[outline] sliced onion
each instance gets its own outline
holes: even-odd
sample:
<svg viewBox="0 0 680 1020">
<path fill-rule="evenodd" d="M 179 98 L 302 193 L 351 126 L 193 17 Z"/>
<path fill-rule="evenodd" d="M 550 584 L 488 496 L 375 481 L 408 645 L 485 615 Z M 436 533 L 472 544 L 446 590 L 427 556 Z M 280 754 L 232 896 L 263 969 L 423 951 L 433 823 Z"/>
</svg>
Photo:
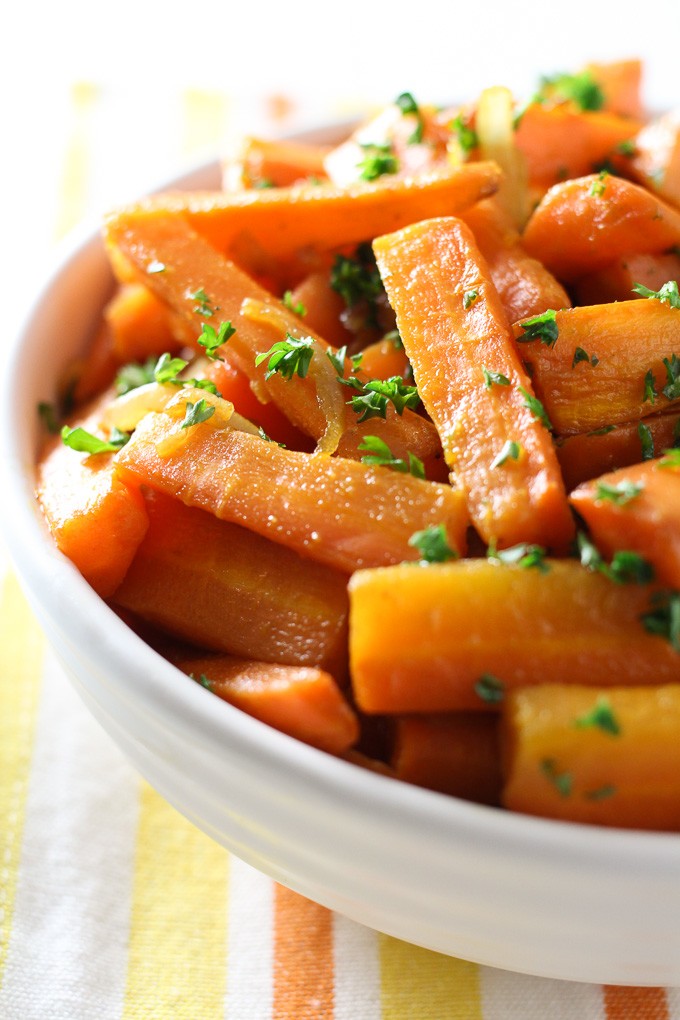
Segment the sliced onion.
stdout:
<svg viewBox="0 0 680 1020">
<path fill-rule="evenodd" d="M 515 142 L 514 117 L 514 102 L 512 94 L 507 88 L 496 86 L 483 91 L 480 96 L 476 113 L 475 123 L 481 158 L 497 161 L 504 173 L 504 180 L 498 192 L 498 199 L 509 214 L 519 230 L 523 228 L 530 214 L 530 206 L 526 162 Z"/>
</svg>

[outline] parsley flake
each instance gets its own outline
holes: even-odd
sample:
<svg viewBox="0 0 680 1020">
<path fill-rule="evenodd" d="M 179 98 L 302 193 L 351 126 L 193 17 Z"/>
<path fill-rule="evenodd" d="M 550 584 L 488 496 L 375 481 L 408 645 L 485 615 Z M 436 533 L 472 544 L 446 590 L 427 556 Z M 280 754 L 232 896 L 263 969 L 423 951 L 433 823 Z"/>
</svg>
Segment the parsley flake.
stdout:
<svg viewBox="0 0 680 1020">
<path fill-rule="evenodd" d="M 408 139 L 408 144 L 417 144 L 422 143 L 424 134 L 424 120 L 418 105 L 410 92 L 404 92 L 398 96 L 395 102 L 403 115 L 414 115 L 416 118 L 416 126 L 413 132 Z"/>
<path fill-rule="evenodd" d="M 599 482 L 596 484 L 595 495 L 595 501 L 608 501 L 613 503 L 618 506 L 624 506 L 640 495 L 644 489 L 643 483 L 634 483 L 624 479 L 614 484 Z"/>
<path fill-rule="evenodd" d="M 468 157 L 473 150 L 478 147 L 479 143 L 477 133 L 463 118 L 461 113 L 451 122 L 450 129 L 455 137 L 464 157 Z"/>
<path fill-rule="evenodd" d="M 655 454 L 654 443 L 653 437 L 650 428 L 642 422 L 639 422 L 637 429 L 637 434 L 640 440 L 641 446 L 641 457 L 642 461 L 650 460 L 654 458 Z"/>
<path fill-rule="evenodd" d="M 58 410 L 55 405 L 47 402 L 40 402 L 37 407 L 38 414 L 44 428 L 51 434 L 56 434 L 60 431 Z"/>
<path fill-rule="evenodd" d="M 605 784 L 598 788 L 584 792 L 584 798 L 593 802 L 598 802 L 608 798 L 616 794 L 617 788 L 612 784 Z"/>
<path fill-rule="evenodd" d="M 645 375 L 644 382 L 642 403 L 649 401 L 652 405 L 655 403 L 658 392 L 656 388 L 656 384 L 654 372 L 650 368 Z"/>
<path fill-rule="evenodd" d="M 354 377 L 342 381 L 356 389 L 361 387 L 361 392 L 349 401 L 354 411 L 360 415 L 357 422 L 362 422 L 373 417 L 379 417 L 386 418 L 388 401 L 393 404 L 397 413 L 401 416 L 406 408 L 415 409 L 419 404 L 420 400 L 416 386 L 406 384 L 401 376 L 394 376 L 386 380 L 374 379 L 362 384 Z"/>
<path fill-rule="evenodd" d="M 209 404 L 201 397 L 195 404 L 187 400 L 185 411 L 185 416 L 180 427 L 183 429 L 197 425 L 208 420 L 215 412 L 215 406 Z"/>
<path fill-rule="evenodd" d="M 673 353 L 670 359 L 664 357 L 662 360 L 666 373 L 667 384 L 663 388 L 662 393 L 670 400 L 674 400 L 680 398 L 680 359 Z"/>
<path fill-rule="evenodd" d="M 521 455 L 522 449 L 521 445 L 515 441 L 507 440 L 499 452 L 490 464 L 490 468 L 493 469 L 503 466 L 509 460 L 517 461 Z"/>
<path fill-rule="evenodd" d="M 383 466 L 402 473 L 409 473 L 418 479 L 425 479 L 425 472 L 423 462 L 409 451 L 407 455 L 407 459 L 395 457 L 386 442 L 376 435 L 366 435 L 358 448 L 363 451 L 367 451 L 365 455 L 360 458 L 363 463 L 373 466 Z"/>
<path fill-rule="evenodd" d="M 609 565 L 594 544 L 588 539 L 584 533 L 579 532 L 577 536 L 577 546 L 579 551 L 581 564 L 584 568 L 601 573 L 611 581 L 620 584 L 632 583 L 643 584 L 649 583 L 654 580 L 655 572 L 653 566 L 638 553 L 628 550 L 619 550 L 615 552 Z"/>
<path fill-rule="evenodd" d="M 550 309 L 541 314 L 525 320 L 519 324 L 524 332 L 523 336 L 517 337 L 518 342 L 524 343 L 538 339 L 547 346 L 552 348 L 558 338 L 559 333 L 555 310 Z"/>
<path fill-rule="evenodd" d="M 540 91 L 536 97 L 536 101 L 542 101 L 549 96 L 553 96 L 558 100 L 573 102 L 581 111 L 594 111 L 602 109 L 606 98 L 602 89 L 595 79 L 590 71 L 586 70 L 576 74 L 562 74 L 549 78 L 542 78 Z"/>
<path fill-rule="evenodd" d="M 259 367 L 268 357 L 267 371 L 265 375 L 265 381 L 277 373 L 287 380 L 291 379 L 296 375 L 303 379 L 307 374 L 314 351 L 313 345 L 314 341 L 311 337 L 296 338 L 287 332 L 286 338 L 273 344 L 269 351 L 257 355 L 255 359 L 255 365 Z"/>
<path fill-rule="evenodd" d="M 654 291 L 639 283 L 633 284 L 632 291 L 644 297 L 657 300 L 663 303 L 669 304 L 672 308 L 676 309 L 680 308 L 680 294 L 677 281 L 673 280 L 668 280 L 658 291 Z"/>
<path fill-rule="evenodd" d="M 219 308 L 219 306 L 213 306 L 210 298 L 202 287 L 189 296 L 198 303 L 193 307 L 193 312 L 209 319 Z"/>
<path fill-rule="evenodd" d="M 537 569 L 542 573 L 548 573 L 551 567 L 545 562 L 546 549 L 538 545 L 526 543 L 520 543 L 502 550 L 497 550 L 494 543 L 488 546 L 487 553 L 488 559 L 511 565 L 516 565 L 524 569 Z"/>
<path fill-rule="evenodd" d="M 367 301 L 374 321 L 375 317 L 375 301 L 384 291 L 383 283 L 376 265 L 371 246 L 366 243 L 356 248 L 355 257 L 336 255 L 330 276 L 330 287 L 341 295 L 347 308 L 352 308 L 363 300 Z"/>
<path fill-rule="evenodd" d="M 224 361 L 224 359 L 218 352 L 219 348 L 229 341 L 236 331 L 230 321 L 224 321 L 218 326 L 217 332 L 209 323 L 204 323 L 201 334 L 198 339 L 198 344 L 204 348 L 206 356 L 212 360 L 217 360 Z"/>
<path fill-rule="evenodd" d="M 499 704 L 504 700 L 505 694 L 505 684 L 491 673 L 483 673 L 475 683 L 473 687 L 474 692 L 479 696 L 481 700 L 488 704 Z"/>
<path fill-rule="evenodd" d="M 115 384 L 117 394 L 122 395 L 136 388 L 154 381 L 154 372 L 157 362 L 156 358 L 150 357 L 145 363 L 130 363 L 121 367 L 116 377 Z"/>
<path fill-rule="evenodd" d="M 302 302 L 294 302 L 293 295 L 291 290 L 286 290 L 283 296 L 282 301 L 285 307 L 300 317 L 304 317 L 307 313 L 307 310 L 305 306 Z"/>
<path fill-rule="evenodd" d="M 510 385 L 510 380 L 503 374 L 482 367 L 485 388 L 490 389 L 493 385 L 508 386 Z"/>
<path fill-rule="evenodd" d="M 155 381 L 160 384 L 167 384 L 171 383 L 182 386 L 182 382 L 176 376 L 187 367 L 188 362 L 180 358 L 174 358 L 167 352 L 161 355 L 154 367 L 153 374 Z"/>
<path fill-rule="evenodd" d="M 680 592 L 669 590 L 653 593 L 651 597 L 651 609 L 646 613 L 641 615 L 640 619 L 644 628 L 647 632 L 661 637 L 667 640 L 676 652 L 680 652 Z"/>
<path fill-rule="evenodd" d="M 445 525 L 441 523 L 416 532 L 410 538 L 408 544 L 418 549 L 421 555 L 421 563 L 442 563 L 457 558 L 457 553 L 449 546 Z"/>
<path fill-rule="evenodd" d="M 552 424 L 542 403 L 538 398 L 531 394 L 523 387 L 519 387 L 520 392 L 524 398 L 524 404 L 537 420 L 541 422 L 548 430 L 552 430 Z"/>
<path fill-rule="evenodd" d="M 605 193 L 607 180 L 610 175 L 610 171 L 605 168 L 600 171 L 596 180 L 592 183 L 588 193 L 590 196 L 599 197 L 603 196 Z"/>
<path fill-rule="evenodd" d="M 543 759 L 540 764 L 541 772 L 551 783 L 560 795 L 565 798 L 571 795 L 573 787 L 573 776 L 568 772 L 558 772 L 555 760 L 551 758 L 549 759 Z"/>
<path fill-rule="evenodd" d="M 601 696 L 597 700 L 596 704 L 591 710 L 574 720 L 574 726 L 579 729 L 592 728 L 600 729 L 603 732 L 613 736 L 619 736 L 621 732 L 621 727 L 614 713 L 609 700 L 605 697 Z"/>
<path fill-rule="evenodd" d="M 477 301 L 479 295 L 478 290 L 474 289 L 465 292 L 463 299 L 463 306 L 466 311 Z"/>
<path fill-rule="evenodd" d="M 396 174 L 398 170 L 398 162 L 390 143 L 365 143 L 360 145 L 364 153 L 364 158 L 356 165 L 360 171 L 360 179 L 367 181 L 373 181 L 384 175 Z"/>
<path fill-rule="evenodd" d="M 631 139 L 627 139 L 618 143 L 614 148 L 616 153 L 628 157 L 635 155 L 636 149 L 635 142 Z"/>
<path fill-rule="evenodd" d="M 577 345 L 572 362 L 572 369 L 582 362 L 590 363 L 594 367 L 600 362 L 596 355 L 591 356 L 581 347 Z"/>
<path fill-rule="evenodd" d="M 129 441 L 130 435 L 114 428 L 108 441 L 96 436 L 79 426 L 72 428 L 64 426 L 61 431 L 61 437 L 64 444 L 74 450 L 92 455 L 101 453 L 116 452 Z"/>
</svg>

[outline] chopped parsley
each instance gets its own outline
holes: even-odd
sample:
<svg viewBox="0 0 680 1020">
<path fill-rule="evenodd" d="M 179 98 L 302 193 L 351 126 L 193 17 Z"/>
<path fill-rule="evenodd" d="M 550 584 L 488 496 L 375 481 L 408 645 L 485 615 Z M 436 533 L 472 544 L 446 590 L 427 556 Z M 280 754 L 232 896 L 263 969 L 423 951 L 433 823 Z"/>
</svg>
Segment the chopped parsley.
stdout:
<svg viewBox="0 0 680 1020">
<path fill-rule="evenodd" d="M 611 424 L 589 432 L 587 434 L 588 437 L 598 437 L 607 435 L 616 430 L 618 426 Z"/>
<path fill-rule="evenodd" d="M 490 544 L 487 550 L 487 559 L 498 561 L 505 564 L 516 565 L 524 569 L 537 569 L 542 573 L 548 573 L 551 567 L 545 562 L 546 549 L 538 545 L 526 543 L 520 543 L 502 550 L 497 550 L 495 544 Z"/>
<path fill-rule="evenodd" d="M 590 363 L 594 367 L 600 362 L 596 355 L 590 356 L 581 346 L 576 346 L 572 362 L 572 369 L 582 362 Z"/>
<path fill-rule="evenodd" d="M 560 74 L 553 77 L 542 77 L 539 94 L 535 97 L 535 101 L 542 102 L 546 97 L 554 98 L 559 101 L 572 101 L 581 111 L 596 111 L 603 108 L 605 101 L 605 95 L 601 87 L 597 82 L 590 71 L 586 70 L 576 74 Z"/>
<path fill-rule="evenodd" d="M 286 290 L 283 296 L 282 301 L 285 307 L 300 317 L 304 317 L 307 313 L 307 310 L 305 306 L 302 302 L 294 302 L 293 295 L 291 290 Z"/>
<path fill-rule="evenodd" d="M 197 425 L 208 420 L 215 413 L 215 409 L 214 405 L 209 404 L 201 397 L 195 404 L 187 400 L 185 411 L 185 416 L 180 427 L 184 429 Z"/>
<path fill-rule="evenodd" d="M 664 395 L 670 400 L 674 400 L 680 398 L 680 359 L 673 353 L 670 359 L 666 358 L 661 359 L 665 368 L 667 382 L 662 391 Z"/>
<path fill-rule="evenodd" d="M 509 386 L 511 381 L 503 374 L 482 367 L 482 369 L 484 380 L 484 384 L 487 389 L 491 389 L 492 385 Z"/>
<path fill-rule="evenodd" d="M 479 295 L 478 290 L 474 289 L 465 292 L 463 299 L 463 306 L 466 311 L 477 301 Z"/>
<path fill-rule="evenodd" d="M 451 124 L 450 129 L 456 140 L 465 158 L 479 145 L 477 133 L 463 118 L 462 114 L 458 114 Z"/>
<path fill-rule="evenodd" d="M 524 406 L 526 406 L 537 420 L 541 422 L 548 430 L 552 430 L 552 424 L 542 403 L 538 398 L 531 394 L 523 387 L 519 387 L 520 392 L 524 398 Z"/>
<path fill-rule="evenodd" d="M 573 787 L 573 776 L 568 772 L 558 772 L 555 760 L 551 758 L 541 760 L 540 767 L 542 773 L 554 787 L 560 795 L 565 798 L 571 795 Z"/>
<path fill-rule="evenodd" d="M 409 540 L 409 545 L 418 549 L 421 555 L 421 563 L 442 563 L 457 558 L 457 553 L 449 545 L 445 527 L 442 523 L 414 533 Z"/>
<path fill-rule="evenodd" d="M 505 684 L 491 673 L 483 673 L 475 683 L 473 688 L 475 693 L 479 696 L 481 700 L 488 704 L 499 704 L 504 700 L 505 694 Z"/>
<path fill-rule="evenodd" d="M 277 373 L 289 381 L 295 375 L 304 378 L 307 374 L 314 351 L 313 345 L 314 341 L 311 337 L 295 338 L 288 332 L 284 340 L 276 342 L 267 352 L 258 354 L 255 359 L 255 365 L 259 367 L 268 357 L 267 371 L 265 375 L 265 381 Z"/>
<path fill-rule="evenodd" d="M 621 584 L 629 583 L 646 584 L 654 580 L 655 572 L 653 566 L 638 553 L 628 550 L 620 550 L 614 553 L 611 562 L 607 563 L 595 545 L 580 531 L 577 536 L 577 545 L 580 556 L 581 565 L 585 568 L 594 572 L 599 572 L 613 582 Z"/>
<path fill-rule="evenodd" d="M 61 437 L 64 444 L 74 450 L 92 455 L 101 453 L 116 452 L 124 446 L 130 439 L 129 434 L 114 428 L 108 441 L 96 436 L 79 426 L 72 428 L 64 426 L 61 431 Z"/>
<path fill-rule="evenodd" d="M 382 176 L 394 174 L 398 172 L 398 162 L 390 143 L 370 143 L 360 144 L 365 156 L 357 165 L 360 172 L 360 179 L 367 181 L 373 181 Z"/>
<path fill-rule="evenodd" d="M 621 727 L 613 711 L 609 700 L 605 697 L 601 696 L 597 700 L 596 704 L 591 710 L 574 720 L 574 726 L 579 729 L 592 728 L 600 729 L 603 732 L 613 736 L 619 736 L 621 732 Z"/>
<path fill-rule="evenodd" d="M 616 153 L 623 156 L 630 157 L 634 155 L 636 151 L 636 147 L 635 142 L 631 139 L 627 139 L 618 143 L 614 148 Z"/>
<path fill-rule="evenodd" d="M 680 592 L 668 590 L 653 593 L 651 597 L 651 609 L 646 613 L 641 615 L 640 619 L 644 628 L 647 632 L 661 637 L 668 641 L 676 652 L 680 652 Z"/>
<path fill-rule="evenodd" d="M 207 674 L 201 673 L 197 678 L 193 672 L 189 674 L 189 678 L 193 680 L 198 683 L 209 691 L 213 691 L 213 682 L 205 675 Z"/>
<path fill-rule="evenodd" d="M 340 294 L 348 308 L 352 308 L 363 300 L 367 301 L 375 320 L 375 300 L 385 291 L 370 244 L 362 244 L 357 247 L 354 258 L 338 254 L 335 258 L 330 277 L 330 287 Z"/>
<path fill-rule="evenodd" d="M 198 344 L 203 347 L 208 358 L 212 360 L 225 360 L 218 352 L 219 348 L 226 344 L 236 332 L 230 321 L 224 321 L 218 326 L 217 332 L 211 324 L 205 323 L 202 328 L 202 332 L 198 339 Z"/>
<path fill-rule="evenodd" d="M 366 435 L 358 448 L 363 451 L 367 451 L 365 455 L 360 458 L 363 463 L 373 466 L 383 466 L 402 473 L 409 473 L 420 480 L 425 478 L 425 472 L 423 462 L 409 451 L 407 455 L 407 459 L 395 457 L 386 442 L 376 435 Z"/>
<path fill-rule="evenodd" d="M 51 434 L 56 434 L 60 431 L 59 420 L 59 415 L 56 406 L 47 402 L 40 402 L 37 407 L 37 411 L 44 428 Z"/>
<path fill-rule="evenodd" d="M 130 363 L 121 367 L 116 377 L 115 384 L 117 394 L 122 395 L 136 388 L 154 381 L 154 371 L 158 360 L 152 357 L 143 363 Z"/>
<path fill-rule="evenodd" d="M 519 324 L 524 332 L 523 336 L 517 337 L 518 342 L 529 342 L 537 339 L 550 348 L 554 346 L 559 334 L 555 310 L 550 309 L 543 313 L 525 320 Z"/>
<path fill-rule="evenodd" d="M 202 287 L 189 296 L 198 303 L 193 307 L 193 312 L 209 319 L 219 308 L 219 306 L 213 306 L 210 298 Z"/>
<path fill-rule="evenodd" d="M 404 92 L 398 96 L 395 102 L 397 106 L 401 111 L 403 115 L 414 115 L 416 118 L 416 126 L 413 132 L 408 139 L 408 144 L 417 144 L 422 143 L 424 134 L 424 120 L 418 105 L 410 92 Z"/>
<path fill-rule="evenodd" d="M 362 384 L 354 377 L 342 381 L 356 389 L 360 387 L 361 391 L 348 402 L 359 416 L 358 423 L 374 417 L 386 418 L 388 401 L 392 403 L 400 416 L 406 408 L 415 409 L 419 404 L 420 400 L 416 386 L 407 385 L 400 376 L 395 376 L 386 380 L 374 379 Z"/>
<path fill-rule="evenodd" d="M 593 802 L 598 802 L 607 799 L 616 794 L 617 788 L 612 784 L 603 784 L 601 787 L 584 792 L 584 798 Z"/>
<path fill-rule="evenodd" d="M 658 395 L 653 369 L 651 369 L 646 372 L 644 379 L 643 394 L 642 402 L 645 403 L 648 401 L 653 405 L 655 402 Z"/>
<path fill-rule="evenodd" d="M 512 460 L 517 461 L 521 455 L 522 449 L 521 445 L 515 441 L 507 440 L 499 452 L 490 464 L 490 468 L 493 469 L 503 466 L 507 461 Z"/>
<path fill-rule="evenodd" d="M 672 308 L 676 309 L 680 308 L 680 294 L 677 281 L 673 280 L 668 280 L 658 291 L 654 291 L 639 283 L 633 284 L 632 291 L 644 297 L 657 300 L 663 303 L 669 304 Z"/>
<path fill-rule="evenodd" d="M 634 483 L 624 479 L 614 484 L 597 482 L 595 490 L 595 500 L 600 501 L 608 501 L 613 503 L 618 506 L 624 506 L 639 496 L 644 489 L 644 485 L 640 483 Z"/>
<path fill-rule="evenodd" d="M 664 454 L 657 466 L 661 469 L 675 468 L 680 467 L 680 449 L 675 448 L 664 450 Z"/>
<path fill-rule="evenodd" d="M 643 422 L 639 422 L 637 429 L 637 434 L 640 440 L 641 446 L 641 460 L 645 461 L 653 459 L 655 455 L 654 442 L 651 430 Z"/>
<path fill-rule="evenodd" d="M 597 179 L 592 183 L 588 193 L 591 196 L 600 197 L 605 194 L 606 188 L 607 180 L 610 175 L 610 171 L 605 168 L 600 170 Z"/>
<path fill-rule="evenodd" d="M 153 369 L 153 377 L 156 382 L 160 384 L 167 384 L 171 383 L 182 386 L 182 382 L 176 377 L 187 367 L 188 362 L 180 358 L 174 358 L 167 352 L 160 356 Z"/>
</svg>

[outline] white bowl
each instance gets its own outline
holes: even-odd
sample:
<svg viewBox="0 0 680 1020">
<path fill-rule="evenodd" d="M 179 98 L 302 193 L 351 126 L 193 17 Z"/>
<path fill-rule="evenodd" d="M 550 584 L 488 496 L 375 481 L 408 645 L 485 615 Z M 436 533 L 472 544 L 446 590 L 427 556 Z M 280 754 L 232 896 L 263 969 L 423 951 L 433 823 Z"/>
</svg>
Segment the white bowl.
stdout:
<svg viewBox="0 0 680 1020">
<path fill-rule="evenodd" d="M 362 923 L 422 946 L 477 962 L 545 977 L 624 984 L 680 985 L 680 836 L 619 831 L 540 820 L 473 805 L 368 772 L 304 745 L 261 724 L 218 699 L 168 664 L 124 625 L 55 548 L 43 524 L 33 496 L 33 466 L 38 438 L 36 403 L 52 397 L 61 370 L 83 348 L 113 283 L 100 240 L 95 235 L 65 251 L 13 348 L 1 399 L 6 537 L 23 585 L 48 637 L 77 690 L 94 715 L 150 783 L 191 821 L 241 858 L 299 892 Z M 172 186 L 201 187 L 217 185 L 217 167 L 203 168 Z"/>
</svg>

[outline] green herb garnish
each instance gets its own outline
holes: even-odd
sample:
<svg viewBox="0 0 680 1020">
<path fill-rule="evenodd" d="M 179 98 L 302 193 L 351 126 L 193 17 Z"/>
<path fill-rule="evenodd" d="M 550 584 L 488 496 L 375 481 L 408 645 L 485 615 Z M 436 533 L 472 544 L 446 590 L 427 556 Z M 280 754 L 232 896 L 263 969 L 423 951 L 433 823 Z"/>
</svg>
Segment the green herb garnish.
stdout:
<svg viewBox="0 0 680 1020">
<path fill-rule="evenodd" d="M 651 597 L 651 609 L 646 613 L 641 615 L 640 619 L 647 632 L 661 637 L 668 641 L 676 652 L 680 652 L 680 592 L 670 590 L 653 593 Z"/>
<path fill-rule="evenodd" d="M 357 164 L 361 179 L 367 181 L 373 181 L 384 175 L 390 175 L 398 172 L 398 162 L 390 143 L 366 143 L 361 145 L 364 155 L 363 159 Z"/>
<path fill-rule="evenodd" d="M 421 555 L 421 563 L 442 563 L 457 558 L 457 553 L 449 546 L 446 530 L 444 524 L 438 524 L 414 533 L 410 538 L 408 544 L 418 549 Z"/>
<path fill-rule="evenodd" d="M 217 360 L 224 361 L 224 359 L 218 352 L 220 347 L 227 343 L 236 331 L 229 320 L 221 323 L 216 331 L 213 326 L 207 323 L 203 325 L 202 332 L 198 339 L 198 344 L 203 347 L 208 358 L 212 360 Z"/>
<path fill-rule="evenodd" d="M 398 96 L 395 102 L 404 115 L 414 115 L 416 118 L 416 126 L 413 132 L 408 139 L 408 144 L 418 144 L 423 141 L 424 129 L 424 120 L 418 105 L 410 92 L 404 92 Z"/>
<path fill-rule="evenodd" d="M 595 490 L 595 499 L 601 501 L 608 501 L 613 503 L 618 506 L 623 506 L 633 500 L 640 495 L 644 488 L 643 483 L 635 483 L 625 480 L 613 484 L 597 482 Z"/>
<path fill-rule="evenodd" d="M 72 428 L 64 426 L 61 431 L 61 437 L 64 444 L 74 450 L 92 455 L 101 453 L 116 452 L 120 449 L 129 441 L 130 435 L 114 428 L 108 441 L 96 436 L 79 426 Z"/>
<path fill-rule="evenodd" d="M 543 405 L 539 399 L 530 393 L 523 387 L 519 387 L 520 392 L 524 398 L 524 406 L 526 406 L 537 420 L 541 422 L 548 430 L 552 430 L 552 425 Z"/>
<path fill-rule="evenodd" d="M 649 427 L 640 421 L 637 427 L 637 432 L 641 445 L 641 457 L 642 461 L 654 459 L 655 453 L 653 436 Z"/>
<path fill-rule="evenodd" d="M 210 298 L 202 287 L 189 296 L 198 303 L 193 307 L 193 312 L 209 319 L 219 308 L 219 306 L 213 306 Z"/>
<path fill-rule="evenodd" d="M 680 294 L 677 281 L 673 280 L 669 280 L 657 291 L 652 290 L 639 283 L 633 284 L 632 291 L 644 297 L 657 300 L 663 303 L 669 304 L 672 308 L 676 309 L 680 308 Z"/>
<path fill-rule="evenodd" d="M 540 764 L 541 771 L 554 787 L 561 796 L 566 798 L 572 793 L 573 785 L 573 776 L 568 772 L 558 772 L 555 759 L 543 759 Z"/>
<path fill-rule="evenodd" d="M 465 310 L 468 310 L 476 301 L 479 295 L 478 290 L 474 289 L 465 292 L 463 299 L 463 306 Z"/>
<path fill-rule="evenodd" d="M 504 700 L 505 694 L 505 686 L 503 682 L 492 674 L 488 673 L 483 673 L 475 683 L 473 688 L 475 693 L 479 696 L 481 700 L 488 704 L 499 704 Z"/>
<path fill-rule="evenodd" d="M 184 429 L 197 425 L 208 420 L 215 412 L 215 406 L 207 403 L 202 397 L 195 404 L 187 400 L 185 411 L 185 416 L 181 424 L 181 428 Z"/>
<path fill-rule="evenodd" d="M 610 703 L 606 697 L 600 695 L 594 707 L 583 715 L 574 720 L 574 726 L 579 729 L 590 728 L 595 728 L 613 736 L 618 736 L 621 732 L 621 727 L 613 711 Z"/>
<path fill-rule="evenodd" d="M 289 380 L 295 375 L 304 378 L 307 374 L 314 350 L 312 337 L 297 338 L 288 333 L 285 339 L 277 342 L 266 352 L 257 355 L 255 359 L 255 365 L 259 367 L 268 357 L 267 371 L 265 375 L 266 380 L 276 373 Z"/>
<path fill-rule="evenodd" d="M 491 389 L 492 385 L 509 386 L 511 381 L 503 374 L 489 370 L 482 366 L 482 370 L 484 379 L 484 384 L 487 389 Z"/>
<path fill-rule="evenodd" d="M 517 337 L 518 342 L 529 342 L 538 339 L 547 346 L 552 348 L 558 338 L 558 325 L 556 321 L 556 311 L 551 309 L 541 314 L 525 320 L 519 324 L 524 332 L 523 336 Z"/>
<path fill-rule="evenodd" d="M 425 478 L 425 472 L 423 462 L 409 451 L 407 455 L 407 459 L 395 457 L 386 442 L 376 435 L 365 435 L 358 450 L 367 451 L 365 455 L 360 458 L 363 463 L 373 466 L 383 466 L 402 473 L 409 473 L 420 480 Z"/>
<path fill-rule="evenodd" d="M 293 302 L 293 295 L 291 290 L 285 290 L 282 301 L 285 307 L 300 317 L 304 317 L 307 313 L 307 310 L 305 306 L 302 302 Z"/>
<path fill-rule="evenodd" d="M 596 355 L 591 356 L 581 347 L 577 345 L 572 362 L 572 369 L 582 362 L 590 363 L 594 367 L 600 362 Z"/>
<path fill-rule="evenodd" d="M 538 545 L 526 543 L 520 543 L 502 550 L 497 550 L 495 543 L 488 546 L 487 553 L 488 559 L 511 565 L 516 565 L 524 569 L 537 569 L 543 573 L 549 572 L 550 568 L 546 561 L 546 549 Z"/>
<path fill-rule="evenodd" d="M 509 460 L 517 461 L 521 455 L 522 449 L 521 445 L 515 441 L 507 440 L 499 452 L 490 464 L 490 468 L 493 469 L 503 466 Z"/>
</svg>

